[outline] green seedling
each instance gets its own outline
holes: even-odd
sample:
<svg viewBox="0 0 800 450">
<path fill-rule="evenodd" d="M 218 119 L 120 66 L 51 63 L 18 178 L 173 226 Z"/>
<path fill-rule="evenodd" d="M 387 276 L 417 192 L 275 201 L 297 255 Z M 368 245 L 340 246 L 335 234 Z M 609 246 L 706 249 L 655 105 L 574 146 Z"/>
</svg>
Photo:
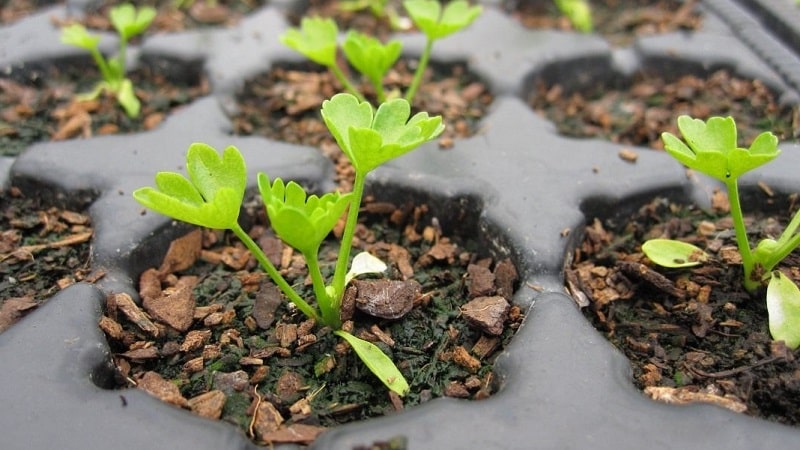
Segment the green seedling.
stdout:
<svg viewBox="0 0 800 450">
<path fill-rule="evenodd" d="M 403 18 L 398 14 L 394 5 L 387 0 L 343 0 L 338 3 L 338 9 L 342 11 L 352 12 L 368 10 L 375 18 L 388 20 L 392 29 L 397 30 L 403 30 L 409 28 L 410 24 L 407 23 L 407 19 Z"/>
<path fill-rule="evenodd" d="M 800 211 L 797 212 L 778 239 L 763 239 L 752 249 L 749 243 L 739 196 L 738 179 L 744 174 L 775 159 L 780 153 L 777 136 L 770 132 L 764 132 L 757 136 L 749 148 L 738 148 L 736 126 L 733 118 L 712 117 L 707 122 L 682 115 L 678 120 L 678 127 L 685 141 L 667 132 L 661 135 L 668 153 L 684 165 L 721 181 L 727 189 L 737 245 L 741 256 L 744 273 L 743 284 L 747 291 L 753 293 L 767 282 L 768 312 L 771 332 L 774 339 L 783 341 L 792 349 L 800 346 L 800 293 L 792 282 L 773 269 L 795 249 L 800 246 Z M 689 244 L 665 244 L 663 240 L 647 241 L 641 249 L 654 263 L 670 267 L 681 267 L 668 262 L 673 261 L 695 262 L 705 258 L 703 250 Z"/>
<path fill-rule="evenodd" d="M 143 7 L 137 10 L 132 4 L 122 4 L 111 9 L 109 15 L 112 24 L 119 36 L 119 50 L 117 56 L 106 59 L 101 53 L 98 48 L 100 37 L 94 34 L 90 34 L 82 24 L 73 24 L 66 27 L 62 30 L 61 39 L 63 43 L 88 50 L 92 56 L 101 73 L 103 80 L 89 93 L 79 97 L 83 99 L 94 99 L 105 91 L 113 94 L 128 116 L 133 118 L 138 117 L 140 110 L 140 103 L 134 92 L 133 84 L 126 76 L 126 53 L 128 41 L 133 37 L 144 32 L 156 16 L 156 10 L 151 7 Z"/>
<path fill-rule="evenodd" d="M 555 5 L 563 15 L 567 17 L 574 28 L 579 31 L 586 33 L 592 32 L 594 27 L 593 22 L 591 7 L 587 0 L 554 0 Z"/>
<path fill-rule="evenodd" d="M 355 168 L 354 189 L 349 193 L 328 193 L 321 196 L 308 195 L 300 185 L 292 181 L 286 183 L 279 178 L 272 180 L 264 173 L 258 173 L 258 186 L 271 226 L 279 238 L 302 253 L 305 258 L 313 286 L 316 306 L 302 298 L 283 277 L 260 248 L 237 222 L 247 184 L 247 172 L 243 157 L 236 147 L 226 147 L 221 156 L 213 147 L 200 143 L 191 144 L 187 154 L 186 167 L 188 178 L 173 172 L 159 172 L 155 178 L 156 187 L 142 187 L 132 194 L 139 203 L 164 215 L 199 226 L 231 230 L 243 243 L 289 300 L 308 317 L 335 330 L 335 334 L 346 340 L 369 369 L 392 391 L 404 396 L 409 388 L 408 383 L 391 360 L 375 345 L 354 336 L 342 329 L 341 304 L 347 283 L 359 274 L 383 272 L 386 264 L 364 252 L 353 258 L 351 269 L 347 270 L 366 175 L 379 166 L 412 150 L 439 135 L 444 127 L 439 116 L 431 117 L 423 112 L 410 117 L 410 105 L 403 99 L 395 99 L 380 105 L 377 109 L 349 94 L 338 94 L 323 103 L 322 116 L 330 131 Z M 332 280 L 327 285 L 319 268 L 318 253 L 320 245 L 346 210 L 347 218 Z"/>
<path fill-rule="evenodd" d="M 429 61 L 434 41 L 441 39 L 464 28 L 473 22 L 483 10 L 480 6 L 470 6 L 466 0 L 456 0 L 447 4 L 443 9 L 437 0 L 408 0 L 403 3 L 413 22 L 426 36 L 426 45 L 405 96 L 407 102 L 412 103 Z M 347 92 L 364 101 L 364 97 L 337 64 L 338 27 L 331 18 L 310 17 L 302 19 L 300 28 L 290 28 L 280 38 L 281 42 L 315 62 L 329 69 Z M 379 104 L 386 100 L 382 83 L 384 76 L 397 60 L 402 50 L 402 43 L 395 39 L 383 45 L 375 38 L 350 30 L 346 35 L 343 45 L 343 51 L 349 64 L 370 81 L 375 88 Z"/>
</svg>

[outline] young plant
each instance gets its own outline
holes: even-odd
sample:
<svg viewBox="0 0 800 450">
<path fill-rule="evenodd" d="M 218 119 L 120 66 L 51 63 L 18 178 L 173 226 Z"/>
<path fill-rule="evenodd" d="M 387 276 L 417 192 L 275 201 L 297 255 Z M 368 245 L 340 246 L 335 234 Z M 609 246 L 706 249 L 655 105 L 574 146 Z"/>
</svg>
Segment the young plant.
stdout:
<svg viewBox="0 0 800 450">
<path fill-rule="evenodd" d="M 119 35 L 119 50 L 116 56 L 108 59 L 104 58 L 98 48 L 100 37 L 89 33 L 83 25 L 75 23 L 62 29 L 61 39 L 63 43 L 88 50 L 92 56 L 101 73 L 103 79 L 90 93 L 80 96 L 84 99 L 94 99 L 105 91 L 113 94 L 128 116 L 133 118 L 138 117 L 140 110 L 140 103 L 134 92 L 133 84 L 126 76 L 126 53 L 128 40 L 144 32 L 157 14 L 154 8 L 145 6 L 137 10 L 133 5 L 127 3 L 113 7 L 110 11 L 109 17 L 113 26 Z"/>
<path fill-rule="evenodd" d="M 556 6 L 562 14 L 568 18 L 573 26 L 579 31 L 586 33 L 592 32 L 594 27 L 593 22 L 591 7 L 587 0 L 553 0 Z"/>
<path fill-rule="evenodd" d="M 752 249 L 748 240 L 738 189 L 738 180 L 743 174 L 775 159 L 780 153 L 777 136 L 770 132 L 764 132 L 757 136 L 748 149 L 738 147 L 736 127 L 733 118 L 712 117 L 706 122 L 683 115 L 678 118 L 678 127 L 686 142 L 668 132 L 662 133 L 662 139 L 669 154 L 686 166 L 723 182 L 727 189 L 737 245 L 741 255 L 744 272 L 743 284 L 747 291 L 753 293 L 769 278 L 767 290 L 767 301 L 770 331 L 774 339 L 785 341 L 786 345 L 793 349 L 800 347 L 800 292 L 794 284 L 774 268 L 795 249 L 800 246 L 800 211 L 797 212 L 778 239 L 763 239 Z M 648 241 L 642 246 L 643 251 L 654 263 L 668 267 L 685 267 L 689 264 L 699 263 L 707 257 L 701 249 L 689 244 L 660 239 Z"/>
<path fill-rule="evenodd" d="M 155 178 L 156 187 L 142 187 L 133 193 L 134 198 L 146 207 L 173 218 L 203 227 L 231 230 L 242 242 L 290 301 L 309 318 L 334 329 L 335 334 L 348 342 L 365 365 L 392 391 L 404 396 L 409 388 L 408 383 L 391 360 L 376 345 L 356 337 L 342 329 L 341 304 L 347 283 L 360 273 L 382 272 L 386 266 L 375 258 L 363 253 L 356 256 L 349 272 L 347 268 L 366 176 L 369 172 L 386 162 L 408 152 L 439 135 L 443 130 L 440 116 L 430 117 L 424 112 L 410 117 L 410 105 L 403 99 L 395 99 L 380 105 L 377 109 L 349 94 L 338 94 L 323 103 L 322 115 L 328 128 L 352 163 L 356 171 L 353 193 L 328 193 L 321 196 L 308 195 L 300 185 L 292 181 L 286 183 L 279 178 L 272 180 L 264 173 L 258 173 L 258 186 L 270 223 L 278 237 L 303 254 L 311 277 L 317 307 L 302 298 L 283 277 L 260 248 L 237 222 L 247 183 L 246 167 L 241 153 L 234 147 L 226 148 L 221 157 L 215 149 L 203 143 L 192 144 L 187 154 L 186 166 L 188 177 L 172 172 L 158 172 Z M 320 245 L 331 231 L 346 209 L 348 213 L 332 281 L 327 285 L 319 268 L 318 253 Z"/>
<path fill-rule="evenodd" d="M 412 103 L 428 63 L 434 42 L 466 27 L 476 19 L 482 10 L 481 6 L 470 6 L 466 0 L 456 0 L 449 3 L 443 8 L 437 0 L 407 0 L 403 3 L 413 22 L 427 36 L 426 45 L 410 85 L 405 95 L 407 102 Z M 302 19 L 300 28 L 290 28 L 280 38 L 281 42 L 315 62 L 328 68 L 347 91 L 363 102 L 364 98 L 336 63 L 338 28 L 333 19 L 315 17 Z M 343 46 L 343 51 L 349 64 L 369 80 L 375 89 L 379 104 L 386 100 L 382 83 L 384 76 L 397 60 L 402 50 L 401 41 L 393 40 L 384 45 L 374 38 L 355 31 L 348 31 Z"/>
</svg>

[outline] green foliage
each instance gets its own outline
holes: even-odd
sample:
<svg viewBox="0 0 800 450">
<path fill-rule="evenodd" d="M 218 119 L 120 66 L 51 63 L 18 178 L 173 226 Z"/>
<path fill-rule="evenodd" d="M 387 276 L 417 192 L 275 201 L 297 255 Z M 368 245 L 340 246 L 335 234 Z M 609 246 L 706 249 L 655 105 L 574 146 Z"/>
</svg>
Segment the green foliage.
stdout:
<svg viewBox="0 0 800 450">
<path fill-rule="evenodd" d="M 151 7 L 143 7 L 137 10 L 133 5 L 125 3 L 110 9 L 109 18 L 119 36 L 119 53 L 114 57 L 106 59 L 98 49 L 100 36 L 90 34 L 82 24 L 73 24 L 66 27 L 62 30 L 61 39 L 63 43 L 85 49 L 90 52 L 104 80 L 98 84 L 93 91 L 81 97 L 88 99 L 96 98 L 102 91 L 107 91 L 115 95 L 118 103 L 122 106 L 128 116 L 133 118 L 138 117 L 140 110 L 140 103 L 134 92 L 133 84 L 126 76 L 126 52 L 129 39 L 144 32 L 156 15 L 156 10 Z"/>
<path fill-rule="evenodd" d="M 586 33 L 592 32 L 594 27 L 593 22 L 591 7 L 587 0 L 554 0 L 554 2 L 559 11 L 567 17 L 576 30 Z"/>
<path fill-rule="evenodd" d="M 756 137 L 749 148 L 738 148 L 736 126 L 733 118 L 712 117 L 706 122 L 683 115 L 678 118 L 678 126 L 684 141 L 668 132 L 662 133 L 662 139 L 669 154 L 688 167 L 722 181 L 727 188 L 738 249 L 741 255 L 744 272 L 743 285 L 750 293 L 755 292 L 769 278 L 767 291 L 771 332 L 774 339 L 783 340 L 792 348 L 800 347 L 800 309 L 795 305 L 800 304 L 800 291 L 788 280 L 779 275 L 769 275 L 778 264 L 795 249 L 800 247 L 800 211 L 797 212 L 778 239 L 763 239 L 752 250 L 747 236 L 738 188 L 738 177 L 776 158 L 780 153 L 777 136 L 770 132 L 764 132 Z M 660 244 L 651 244 L 647 241 L 642 248 L 646 255 L 657 264 L 673 267 L 663 263 L 664 259 L 657 250 L 664 247 Z"/>
<path fill-rule="evenodd" d="M 323 103 L 322 115 L 331 132 L 356 168 L 353 193 L 328 193 L 321 196 L 307 194 L 299 184 L 276 178 L 273 182 L 263 173 L 258 173 L 258 186 L 271 225 L 279 237 L 304 255 L 312 281 L 318 309 L 302 299 L 269 260 L 261 249 L 237 222 L 247 182 L 247 172 L 243 158 L 235 147 L 226 147 L 221 157 L 214 148 L 202 143 L 192 144 L 187 153 L 188 178 L 173 172 L 158 172 L 155 177 L 156 187 L 143 187 L 133 192 L 133 197 L 143 205 L 167 216 L 200 226 L 233 231 L 292 303 L 308 317 L 333 328 L 338 335 L 347 341 L 369 369 L 390 389 L 403 396 L 409 390 L 408 384 L 391 360 L 375 346 L 341 330 L 341 303 L 346 283 L 359 274 L 383 272 L 387 266 L 373 257 L 361 254 L 354 258 L 351 270 L 346 271 L 367 174 L 380 165 L 405 153 L 438 136 L 443 130 L 440 117 L 428 117 L 427 113 L 419 113 L 410 118 L 410 107 L 404 99 L 396 99 L 383 104 L 374 112 L 372 106 L 348 94 L 338 94 Z M 321 274 L 318 259 L 319 246 L 341 217 L 346 209 L 348 213 L 332 283 L 327 285 Z"/>
<path fill-rule="evenodd" d="M 645 242 L 642 246 L 642 250 L 654 263 L 664 267 L 673 268 L 682 268 L 696 266 L 708 260 L 708 255 L 701 249 L 691 244 L 685 242 L 668 239 L 652 239 Z"/>
<path fill-rule="evenodd" d="M 481 6 L 470 6 L 466 0 L 456 0 L 449 3 L 443 8 L 437 0 L 406 0 L 403 4 L 414 23 L 427 37 L 426 45 L 405 98 L 411 104 L 428 64 L 434 41 L 445 37 L 468 26 L 479 16 L 482 10 Z M 348 93 L 354 96 L 360 101 L 365 101 L 364 97 L 336 63 L 338 28 L 335 22 L 329 18 L 307 17 L 302 19 L 300 28 L 290 28 L 280 38 L 281 42 L 315 62 L 329 69 Z M 374 86 L 379 104 L 386 100 L 382 83 L 384 76 L 395 63 L 402 52 L 402 43 L 396 39 L 384 44 L 372 37 L 350 30 L 346 35 L 343 45 L 343 51 L 348 62 Z M 368 4 L 372 5 L 372 0 L 365 0 Z"/>
</svg>

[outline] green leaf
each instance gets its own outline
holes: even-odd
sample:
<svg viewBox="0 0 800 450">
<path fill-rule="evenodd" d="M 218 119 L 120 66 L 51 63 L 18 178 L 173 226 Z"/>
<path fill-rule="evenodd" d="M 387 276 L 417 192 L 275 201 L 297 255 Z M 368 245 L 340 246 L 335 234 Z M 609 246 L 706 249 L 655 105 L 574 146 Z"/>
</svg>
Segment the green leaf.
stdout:
<svg viewBox="0 0 800 450">
<path fill-rule="evenodd" d="M 647 257 L 654 263 L 663 267 L 674 268 L 682 268 L 695 266 L 699 265 L 708 260 L 709 256 L 701 249 L 691 244 L 685 242 L 668 239 L 652 239 L 645 242 L 642 246 L 642 250 Z"/>
<path fill-rule="evenodd" d="M 120 85 L 119 89 L 117 90 L 116 97 L 118 102 L 123 108 L 128 116 L 132 118 L 138 117 L 140 112 L 140 103 L 135 94 L 132 82 L 129 79 L 125 78 Z"/>
<path fill-rule="evenodd" d="M 300 185 L 292 181 L 286 184 L 278 177 L 271 184 L 267 175 L 263 173 L 258 173 L 258 187 L 267 211 L 271 226 L 278 236 L 289 245 L 299 250 L 305 255 L 315 254 L 321 243 L 331 231 L 347 208 L 352 198 L 352 194 L 328 193 L 319 198 L 315 195 L 308 196 Z"/>
<path fill-rule="evenodd" d="M 351 94 L 338 94 L 322 103 L 322 118 L 342 150 L 349 158 L 357 172 L 365 174 L 384 163 L 408 152 L 439 135 L 445 129 L 440 116 L 430 117 L 425 113 L 418 113 L 409 120 L 410 106 L 405 99 L 394 99 L 381 104 L 373 116 L 372 107 L 366 102 L 360 102 Z"/>
<path fill-rule="evenodd" d="M 769 319 L 769 328 L 773 339 L 784 341 L 787 347 L 793 350 L 800 347 L 800 291 L 793 281 L 778 271 L 774 271 L 767 288 L 767 295 L 766 299 Z"/>
<path fill-rule="evenodd" d="M 378 85 L 382 83 L 383 78 L 388 71 L 395 63 L 401 54 L 402 48 L 402 43 L 397 40 L 393 40 L 384 45 L 379 40 L 367 35 L 351 29 L 347 34 L 346 38 L 343 44 L 343 51 L 348 60 L 353 67 L 368 78 L 374 85 Z"/>
<path fill-rule="evenodd" d="M 189 223 L 215 229 L 230 229 L 236 226 L 246 184 L 246 168 L 239 150 L 231 146 L 225 149 L 221 158 L 215 149 L 203 143 L 194 143 L 189 147 L 186 164 L 189 178 L 173 172 L 160 172 L 155 175 L 156 188 L 144 187 L 134 191 L 133 196 L 139 203 L 161 214 Z"/>
<path fill-rule="evenodd" d="M 587 0 L 555 0 L 555 3 L 558 8 L 570 21 L 573 26 L 579 31 L 586 33 L 593 32 L 593 22 L 591 8 Z"/>
<path fill-rule="evenodd" d="M 736 179 L 745 173 L 770 161 L 779 155 L 780 151 L 777 147 L 777 138 L 771 132 L 764 132 L 756 138 L 749 149 L 738 148 L 736 128 L 733 118 L 711 117 L 706 122 L 683 115 L 678 118 L 678 127 L 686 143 L 670 133 L 663 133 L 662 138 L 667 152 L 680 162 L 688 167 L 724 182 L 729 179 Z"/>
<path fill-rule="evenodd" d="M 89 50 L 93 50 L 97 48 L 100 40 L 99 36 L 88 33 L 87 29 L 83 25 L 75 23 L 63 28 L 61 32 L 60 39 L 62 43 Z"/>
<path fill-rule="evenodd" d="M 156 16 L 157 12 L 154 8 L 148 6 L 144 6 L 137 10 L 135 6 L 129 3 L 112 7 L 109 13 L 109 18 L 114 28 L 125 41 L 132 37 L 143 33 Z"/>
<path fill-rule="evenodd" d="M 431 40 L 438 40 L 464 28 L 473 22 L 482 12 L 482 6 L 472 6 L 465 0 L 457 0 L 449 2 L 443 9 L 440 2 L 436 0 L 405 0 L 403 4 L 415 25 Z"/>
<path fill-rule="evenodd" d="M 280 41 L 285 45 L 302 54 L 311 60 L 326 67 L 331 67 L 336 65 L 336 50 L 337 44 L 338 28 L 334 20 L 330 18 L 314 17 L 307 17 L 302 19 L 300 29 L 296 28 L 291 28 L 280 36 Z"/>
<path fill-rule="evenodd" d="M 333 331 L 334 333 L 346 340 L 369 369 L 374 374 L 391 390 L 401 396 L 406 394 L 410 388 L 405 378 L 389 357 L 376 346 L 369 342 L 356 337 L 342 330 Z"/>
</svg>

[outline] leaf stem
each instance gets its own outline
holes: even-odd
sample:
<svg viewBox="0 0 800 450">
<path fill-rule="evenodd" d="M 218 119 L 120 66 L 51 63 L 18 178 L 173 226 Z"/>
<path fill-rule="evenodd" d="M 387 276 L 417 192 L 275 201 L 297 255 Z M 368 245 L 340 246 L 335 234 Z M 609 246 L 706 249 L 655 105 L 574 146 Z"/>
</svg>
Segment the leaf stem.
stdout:
<svg viewBox="0 0 800 450">
<path fill-rule="evenodd" d="M 340 245 L 340 249 L 335 269 L 333 283 L 334 292 L 333 297 L 339 302 L 344 292 L 344 284 L 350 252 L 357 222 L 360 205 L 363 196 L 366 174 L 356 171 L 352 193 L 353 198 L 348 208 L 348 214 Z"/>
<path fill-rule="evenodd" d="M 321 273 L 318 261 L 318 250 L 304 255 L 311 279 L 323 323 L 335 329 L 341 328 L 341 319 L 338 305 L 340 302 L 336 301 L 336 297 L 331 297 L 326 290 L 326 285 Z"/>
<path fill-rule="evenodd" d="M 89 51 L 100 71 L 102 76 L 107 83 L 112 83 L 115 77 L 112 75 L 111 70 L 109 65 L 103 56 L 100 52 L 97 47 L 89 49 Z"/>
<path fill-rule="evenodd" d="M 268 259 L 263 251 L 241 227 L 237 224 L 230 229 L 245 245 L 271 278 L 292 303 L 308 317 L 318 322 L 322 321 L 321 320 L 319 313 L 304 300 L 297 293 Z"/>
<path fill-rule="evenodd" d="M 738 181 L 734 178 L 730 178 L 724 182 L 727 188 L 732 218 L 737 242 L 742 260 L 744 271 L 744 286 L 750 292 L 755 291 L 759 284 L 758 280 L 752 280 L 752 273 L 755 267 L 755 263 L 747 236 L 738 190 Z"/>
<path fill-rule="evenodd" d="M 411 84 L 409 87 L 405 97 L 406 101 L 413 105 L 413 99 L 420 84 L 423 76 L 428 64 L 434 40 L 430 38 L 427 38 L 426 45 L 418 63 L 418 66 L 416 70 Z"/>
<path fill-rule="evenodd" d="M 337 79 L 348 92 L 357 97 L 360 102 L 364 102 L 366 100 L 363 96 L 354 86 L 340 68 L 335 64 L 333 64 L 328 67 Z"/>
</svg>

